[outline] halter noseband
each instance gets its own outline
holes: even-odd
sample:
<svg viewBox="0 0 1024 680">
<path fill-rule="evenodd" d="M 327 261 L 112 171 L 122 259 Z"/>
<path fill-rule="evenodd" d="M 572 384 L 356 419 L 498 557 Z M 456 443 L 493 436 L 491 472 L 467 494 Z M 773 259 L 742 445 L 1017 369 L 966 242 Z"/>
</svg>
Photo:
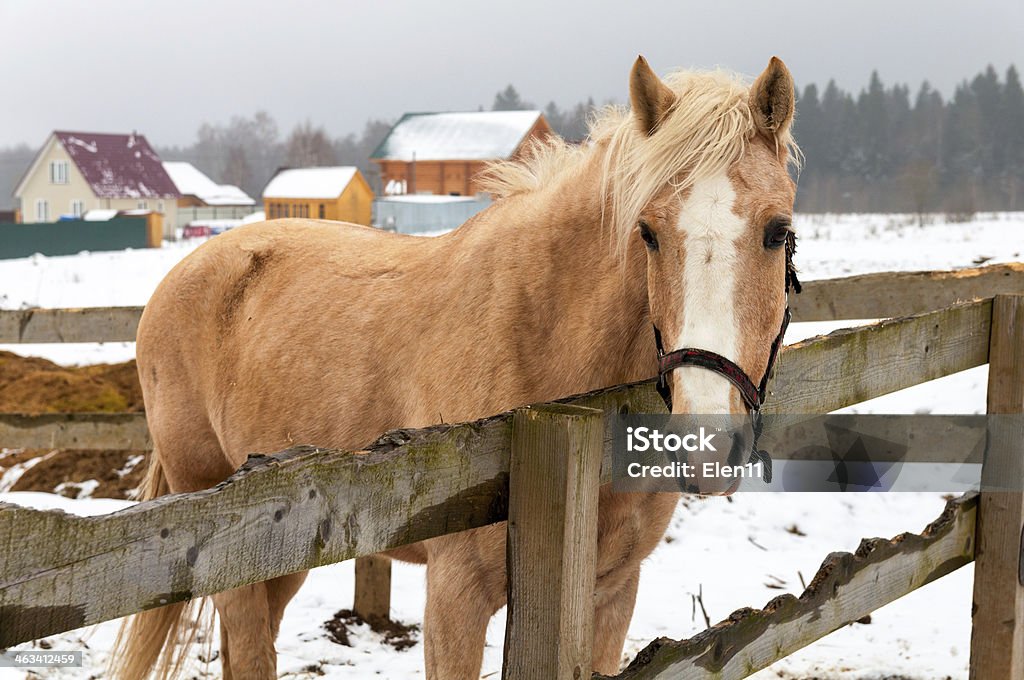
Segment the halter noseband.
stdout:
<svg viewBox="0 0 1024 680">
<path fill-rule="evenodd" d="M 655 325 L 655 337 L 658 353 L 659 376 L 657 390 L 671 412 L 671 394 L 667 377 L 674 369 L 689 365 L 705 368 L 721 375 L 730 381 L 737 389 L 751 412 L 759 411 L 765 398 L 769 379 L 791 317 L 791 311 L 787 304 L 779 333 L 773 341 L 766 370 L 759 384 L 755 385 L 748 375 L 736 363 L 721 355 L 710 350 L 695 348 L 684 348 L 665 353 L 660 332 Z"/>
<path fill-rule="evenodd" d="M 695 366 L 712 371 L 726 378 L 740 393 L 753 419 L 753 431 L 754 437 L 750 462 L 763 462 L 764 482 L 771 483 L 771 458 L 768 453 L 757 448 L 757 441 L 761 433 L 762 424 L 760 410 L 766 396 L 769 381 L 791 318 L 788 296 L 791 288 L 796 295 L 802 291 L 792 259 L 795 252 L 795 235 L 790 233 L 785 244 L 786 263 L 785 289 L 787 302 L 780 329 L 772 344 L 766 369 L 758 385 L 754 383 L 744 370 L 733 361 L 715 352 L 699 348 L 684 348 L 665 353 L 660 330 L 654 325 L 654 332 L 658 355 L 658 374 L 657 390 L 671 413 L 672 407 L 671 391 L 668 384 L 668 375 L 677 368 L 685 366 Z"/>
</svg>

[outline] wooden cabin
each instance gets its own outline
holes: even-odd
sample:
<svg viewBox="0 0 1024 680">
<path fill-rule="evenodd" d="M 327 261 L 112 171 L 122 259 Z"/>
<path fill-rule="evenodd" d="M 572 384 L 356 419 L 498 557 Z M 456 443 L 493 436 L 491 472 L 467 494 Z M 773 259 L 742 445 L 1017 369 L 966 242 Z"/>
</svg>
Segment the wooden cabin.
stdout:
<svg viewBox="0 0 1024 680">
<path fill-rule="evenodd" d="M 295 217 L 335 220 L 370 226 L 374 192 L 357 168 L 349 166 L 325 167 L 282 169 L 271 180 L 263 191 L 263 202 L 267 219 Z"/>
<path fill-rule="evenodd" d="M 544 138 L 553 133 L 541 111 L 526 111 L 451 112 L 447 113 L 408 113 L 399 120 L 371 156 L 371 160 L 380 166 L 382 187 L 385 195 L 423 194 L 474 196 L 479 190 L 476 178 L 488 162 L 512 158 L 523 151 L 531 139 Z"/>
</svg>

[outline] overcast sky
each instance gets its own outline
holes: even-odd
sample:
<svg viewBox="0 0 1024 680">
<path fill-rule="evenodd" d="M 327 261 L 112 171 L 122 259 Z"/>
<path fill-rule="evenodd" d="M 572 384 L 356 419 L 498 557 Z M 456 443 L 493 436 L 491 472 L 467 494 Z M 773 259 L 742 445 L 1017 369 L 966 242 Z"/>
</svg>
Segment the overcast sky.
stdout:
<svg viewBox="0 0 1024 680">
<path fill-rule="evenodd" d="M 497 90 L 512 82 L 524 97 L 542 106 L 552 99 L 564 107 L 585 98 L 625 100 L 628 68 L 639 52 L 660 72 L 683 66 L 725 67 L 756 76 L 773 53 L 783 58 L 800 85 L 834 78 L 843 88 L 858 91 L 877 67 L 886 83 L 909 82 L 913 91 L 925 77 L 947 95 L 957 83 L 992 63 L 1002 75 L 1011 62 L 1024 69 L 1024 2 L 1020 0 L 760 0 L 534 2 L 363 0 L 359 2 L 323 0 L 222 2 L 215 0 L 0 0 L 0 60 L 5 72 L 0 146 L 23 142 L 38 146 L 52 129 L 144 132 L 154 145 L 189 144 L 202 121 L 217 122 L 265 108 L 279 121 L 283 136 L 295 123 L 309 118 L 335 135 L 361 130 L 367 117 L 395 118 L 405 111 L 474 109 L 490 105 Z"/>
</svg>

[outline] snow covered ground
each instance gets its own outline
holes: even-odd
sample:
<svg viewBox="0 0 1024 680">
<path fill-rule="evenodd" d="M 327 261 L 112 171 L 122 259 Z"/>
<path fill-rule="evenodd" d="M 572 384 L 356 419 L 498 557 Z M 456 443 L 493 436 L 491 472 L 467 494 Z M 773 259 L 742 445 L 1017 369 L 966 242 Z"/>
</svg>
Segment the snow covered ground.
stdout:
<svg viewBox="0 0 1024 680">
<path fill-rule="evenodd" d="M 645 565 L 625 655 L 629 658 L 656 636 L 687 637 L 705 628 L 704 618 L 692 600 L 699 592 L 712 624 L 742 606 L 760 606 L 781 592 L 800 592 L 829 551 L 853 551 L 862 537 L 890 537 L 905 530 L 918 532 L 940 513 L 943 502 L 937 494 L 747 494 L 681 503 L 665 541 Z M 760 679 L 814 677 L 833 680 L 867 680 L 900 674 L 913 679 L 968 678 L 972 568 L 966 567 L 874 613 L 871 623 L 848 626 L 753 677 Z M 910 216 L 874 215 L 802 216 L 795 221 L 801 237 L 797 258 L 804 280 L 878 271 L 961 268 L 981 262 L 1021 261 L 1024 250 L 1024 213 L 984 215 L 965 225 L 936 222 L 921 229 Z M 338 610 L 352 605 L 352 562 L 316 569 L 287 611 L 278 645 L 281 678 L 422 678 L 422 645 L 400 652 L 382 644 L 376 632 L 357 630 L 350 648 L 328 641 L 322 625 Z M 0 304 L 1 308 L 142 305 L 165 273 L 198 244 L 166 244 L 165 249 L 0 261 Z M 981 367 L 856 406 L 859 412 L 898 413 L 978 413 L 984 410 L 986 370 Z M 32 677 L 61 678 L 101 677 L 117 624 L 112 622 L 47 639 L 53 650 L 84 649 L 87 668 L 39 671 L 37 675 L 0 667 L 0 679 Z M 25 345 L 0 347 L 68 363 L 123 361 L 135 354 L 132 342 L 104 345 Z M 391 616 L 408 624 L 422 621 L 424 571 L 421 566 L 395 564 Z M 81 514 L 106 513 L 124 506 L 126 502 L 88 499 L 75 501 L 47 494 L 5 493 L 0 500 L 39 507 L 58 507 Z M 503 611 L 491 623 L 482 677 L 500 677 L 504 623 Z M 790 342 L 847 324 L 793 323 L 786 339 Z M 219 677 L 219 665 L 193 661 L 189 677 Z"/>
</svg>

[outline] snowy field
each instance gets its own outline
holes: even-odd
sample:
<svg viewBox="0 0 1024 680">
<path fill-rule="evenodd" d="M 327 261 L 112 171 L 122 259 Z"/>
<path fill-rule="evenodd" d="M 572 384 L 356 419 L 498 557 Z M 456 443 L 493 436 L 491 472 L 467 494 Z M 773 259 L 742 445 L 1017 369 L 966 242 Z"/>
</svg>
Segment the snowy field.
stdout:
<svg viewBox="0 0 1024 680">
<path fill-rule="evenodd" d="M 693 599 L 699 592 L 712 624 L 742 606 L 760 606 L 785 591 L 799 594 L 829 551 L 853 551 L 862 537 L 890 537 L 903 531 L 921 531 L 943 508 L 938 494 L 746 494 L 680 503 L 665 541 L 644 565 L 637 605 L 624 656 L 630 658 L 655 636 L 688 637 L 705 628 L 704 618 Z M 874 613 L 871 623 L 848 626 L 753 677 L 757 678 L 819 678 L 823 680 L 878 680 L 896 675 L 917 680 L 966 679 L 969 651 L 972 568 L 966 567 Z M 921 229 L 910 216 L 860 215 L 797 217 L 800 242 L 796 260 L 804 280 L 890 270 L 946 269 L 1021 260 L 1024 253 L 1024 213 L 984 215 L 966 224 L 945 224 L 939 219 Z M 338 610 L 352 605 L 352 562 L 315 569 L 287 611 L 278 644 L 280 678 L 422 678 L 422 644 L 400 653 L 382 644 L 378 635 L 364 628 L 353 635 L 351 648 L 328 640 L 322 625 Z M 167 244 L 164 249 L 0 261 L 0 308 L 142 305 L 167 271 L 198 244 Z M 986 370 L 982 367 L 859 405 L 859 412 L 898 413 L 978 413 L 984 410 Z M 47 639 L 52 650 L 84 649 L 87 668 L 40 671 L 36 674 L 0 668 L 0 678 L 101 678 L 117 623 L 111 622 Z M 102 345 L 25 345 L 0 348 L 66 363 L 118 362 L 134 357 L 133 342 Z M 406 623 L 421 623 L 424 600 L 424 568 L 396 563 L 393 576 L 392 617 Z M 5 493 L 0 500 L 39 507 L 57 507 L 80 514 L 106 513 L 128 505 L 127 501 L 91 500 L 75 501 L 49 494 Z M 505 615 L 501 611 L 490 624 L 482 678 L 500 678 Z M 789 343 L 848 323 L 795 323 L 789 328 Z M 219 678 L 219 663 L 203 664 L 195 653 L 188 677 Z M 38 642 L 18 646 L 38 649 Z"/>
</svg>

